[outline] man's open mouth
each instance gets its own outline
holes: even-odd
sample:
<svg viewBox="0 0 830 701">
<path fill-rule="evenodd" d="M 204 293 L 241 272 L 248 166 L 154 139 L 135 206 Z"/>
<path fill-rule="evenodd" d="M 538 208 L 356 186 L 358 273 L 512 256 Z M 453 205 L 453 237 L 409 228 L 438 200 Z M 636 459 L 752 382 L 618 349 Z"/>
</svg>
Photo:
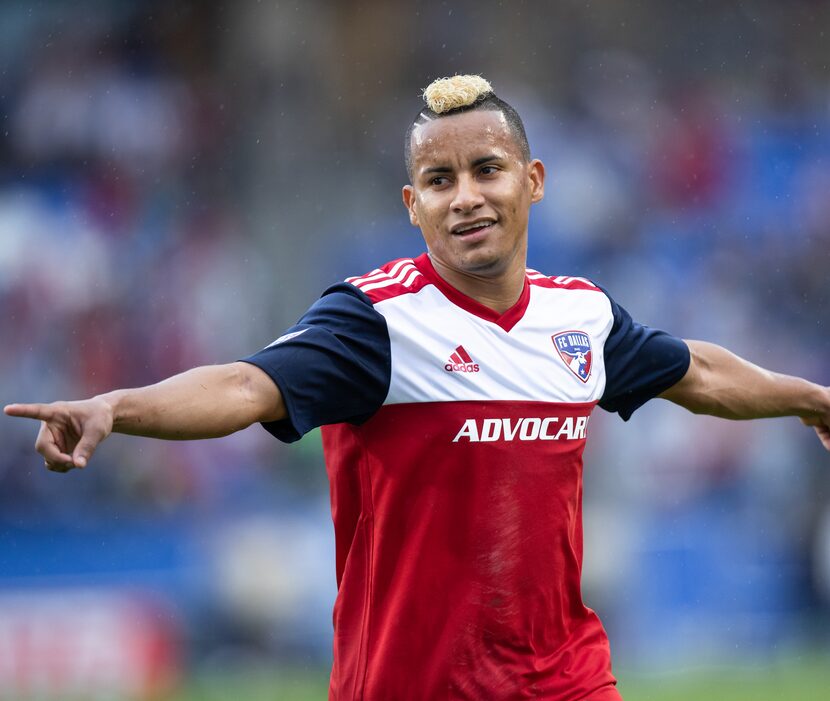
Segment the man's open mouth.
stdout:
<svg viewBox="0 0 830 701">
<path fill-rule="evenodd" d="M 483 219 L 472 222 L 457 225 L 451 229 L 451 233 L 454 235 L 467 235 L 480 232 L 490 227 L 495 224 L 495 220 L 489 219 Z"/>
</svg>

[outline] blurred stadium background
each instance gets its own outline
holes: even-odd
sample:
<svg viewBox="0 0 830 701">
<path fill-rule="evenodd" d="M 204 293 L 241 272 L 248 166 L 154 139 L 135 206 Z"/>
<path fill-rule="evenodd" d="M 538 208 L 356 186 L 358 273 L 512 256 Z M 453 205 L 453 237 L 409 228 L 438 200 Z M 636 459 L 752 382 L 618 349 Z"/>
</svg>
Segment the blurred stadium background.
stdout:
<svg viewBox="0 0 830 701">
<path fill-rule="evenodd" d="M 263 1 L 174 2 L 3 0 L 0 20 L 0 403 L 83 397 L 115 387 L 146 384 L 194 365 L 234 360 L 271 342 L 332 282 L 423 247 L 400 207 L 403 131 L 419 107 L 419 90 L 436 76 L 481 71 L 525 118 L 533 150 L 549 167 L 548 197 L 531 214 L 531 266 L 551 273 L 589 276 L 603 283 L 639 320 L 686 337 L 714 340 L 768 367 L 830 384 L 830 4 L 821 0 L 562 2 Z M 35 425 L 3 418 L 0 429 L 0 699 L 323 699 L 331 644 L 330 609 L 334 594 L 333 542 L 319 438 L 284 447 L 256 428 L 222 441 L 174 444 L 117 436 L 100 449 L 91 469 L 62 476 L 46 472 L 32 449 Z M 598 411 L 586 460 L 586 597 L 607 625 L 626 699 L 830 699 L 830 458 L 794 419 L 738 425 L 695 417 L 656 401 L 626 424 Z"/>
</svg>

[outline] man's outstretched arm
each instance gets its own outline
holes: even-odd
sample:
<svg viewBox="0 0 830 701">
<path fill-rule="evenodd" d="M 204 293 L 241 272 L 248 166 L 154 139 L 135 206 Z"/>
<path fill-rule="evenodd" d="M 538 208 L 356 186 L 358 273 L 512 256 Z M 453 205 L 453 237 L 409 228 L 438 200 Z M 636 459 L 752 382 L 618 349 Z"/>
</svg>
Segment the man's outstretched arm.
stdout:
<svg viewBox="0 0 830 701">
<path fill-rule="evenodd" d="M 62 471 L 85 466 L 99 443 L 112 432 L 174 440 L 213 438 L 228 435 L 259 421 L 276 421 L 286 417 L 285 405 L 279 390 L 271 378 L 257 367 L 245 362 L 237 362 L 229 364 L 199 367 L 143 388 L 118 390 L 82 401 L 62 401 L 45 404 L 12 404 L 5 407 L 6 415 L 42 420 L 35 447 L 51 470 Z"/>
<path fill-rule="evenodd" d="M 749 419 L 791 416 L 797 416 L 807 425 L 813 427 L 825 448 L 830 452 L 830 387 L 823 387 L 800 378 L 771 372 L 753 364 L 714 344 L 700 341 L 686 341 L 691 353 L 690 367 L 683 379 L 661 394 L 661 398 L 667 399 L 697 414 L 707 414 L 730 419 Z"/>
</svg>

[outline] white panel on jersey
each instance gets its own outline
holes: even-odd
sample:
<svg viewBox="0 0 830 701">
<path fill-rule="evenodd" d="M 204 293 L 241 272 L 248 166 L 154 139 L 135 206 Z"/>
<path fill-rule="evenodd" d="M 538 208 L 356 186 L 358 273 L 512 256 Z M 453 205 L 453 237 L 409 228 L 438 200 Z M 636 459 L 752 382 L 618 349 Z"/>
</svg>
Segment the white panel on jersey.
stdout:
<svg viewBox="0 0 830 701">
<path fill-rule="evenodd" d="M 531 286 L 529 303 L 523 317 L 509 332 L 453 304 L 434 285 L 428 285 L 416 293 L 405 294 L 377 303 L 374 308 L 386 318 L 390 337 L 392 367 L 390 388 L 385 404 L 445 401 L 520 401 L 591 402 L 601 398 L 605 385 L 603 347 L 613 325 L 610 301 L 602 291 Z M 564 352 L 558 351 L 552 337 L 565 332 L 583 332 L 590 340 L 590 356 L 575 351 L 570 357 L 566 352 L 577 348 L 569 342 L 582 336 L 565 336 L 561 342 Z M 591 370 L 583 381 L 578 370 L 584 370 L 587 361 Z"/>
</svg>

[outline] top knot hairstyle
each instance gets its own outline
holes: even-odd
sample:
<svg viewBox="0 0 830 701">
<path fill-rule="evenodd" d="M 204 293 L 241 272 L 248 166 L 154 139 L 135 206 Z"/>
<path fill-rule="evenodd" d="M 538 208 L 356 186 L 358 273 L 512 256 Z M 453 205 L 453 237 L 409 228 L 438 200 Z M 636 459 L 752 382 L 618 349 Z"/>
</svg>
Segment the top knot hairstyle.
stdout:
<svg viewBox="0 0 830 701">
<path fill-rule="evenodd" d="M 435 80 L 424 89 L 422 96 L 426 105 L 416 116 L 406 131 L 404 156 L 407 172 L 412 180 L 411 139 L 413 130 L 417 126 L 439 118 L 474 110 L 497 111 L 504 115 L 507 125 L 521 150 L 522 155 L 526 161 L 530 161 L 530 149 L 523 123 L 520 116 L 512 106 L 495 95 L 490 82 L 478 75 L 458 75 Z"/>
<path fill-rule="evenodd" d="M 475 101 L 488 95 L 495 94 L 489 82 L 480 76 L 476 75 L 457 75 L 452 77 L 437 79 L 425 88 L 422 95 L 428 109 L 438 115 L 472 105 Z"/>
</svg>

